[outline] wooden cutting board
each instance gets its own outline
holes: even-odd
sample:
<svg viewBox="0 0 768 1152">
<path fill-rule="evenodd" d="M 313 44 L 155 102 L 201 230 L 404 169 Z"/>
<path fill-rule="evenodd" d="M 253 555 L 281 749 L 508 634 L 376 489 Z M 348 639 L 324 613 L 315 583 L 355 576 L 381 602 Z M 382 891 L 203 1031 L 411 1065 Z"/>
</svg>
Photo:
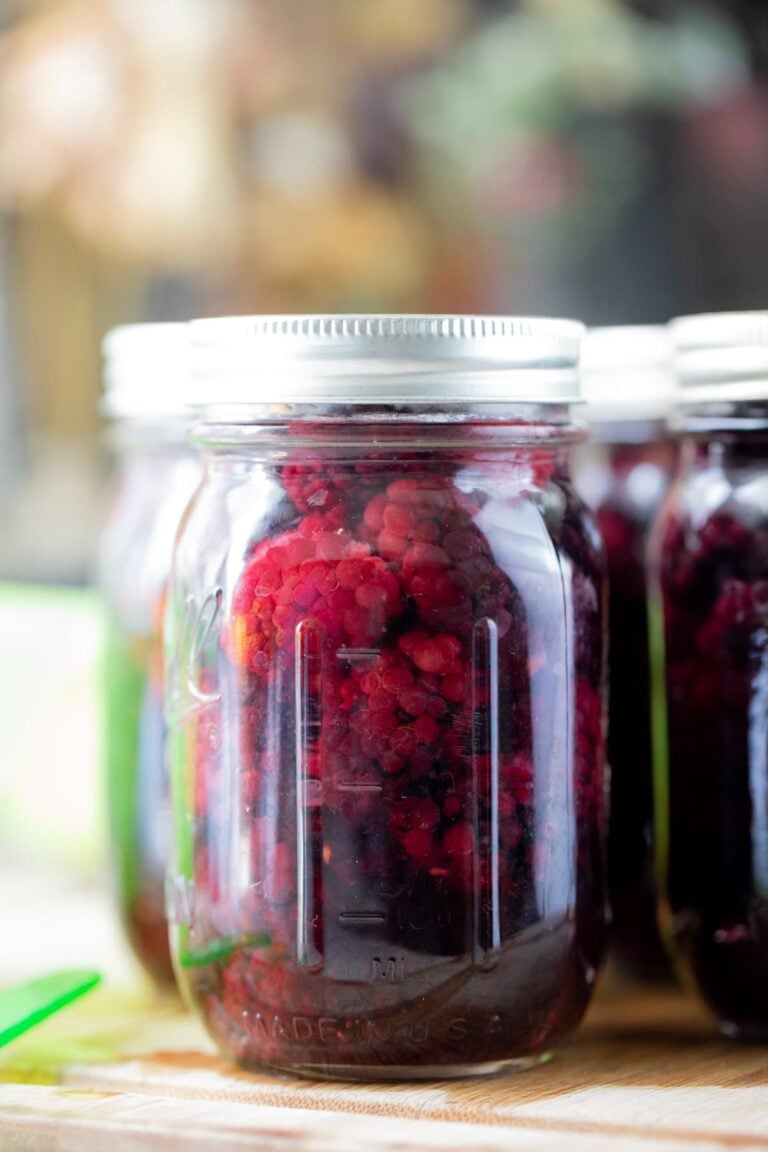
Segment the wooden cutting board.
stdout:
<svg viewBox="0 0 768 1152">
<path fill-rule="evenodd" d="M 460 1149 L 464 1152 L 495 1152 L 500 1149 L 575 1152 L 743 1149 L 768 1149 L 768 1047 L 735 1045 L 717 1037 L 698 1005 L 674 992 L 636 994 L 616 986 L 600 995 L 584 1027 L 546 1066 L 489 1080 L 376 1085 L 318 1083 L 240 1072 L 219 1059 L 198 1023 L 172 1003 L 152 1003 L 102 990 L 8 1049 L 0 1060 L 0 1149 L 4 1152 L 176 1149 L 290 1150 L 329 1152 Z"/>
</svg>

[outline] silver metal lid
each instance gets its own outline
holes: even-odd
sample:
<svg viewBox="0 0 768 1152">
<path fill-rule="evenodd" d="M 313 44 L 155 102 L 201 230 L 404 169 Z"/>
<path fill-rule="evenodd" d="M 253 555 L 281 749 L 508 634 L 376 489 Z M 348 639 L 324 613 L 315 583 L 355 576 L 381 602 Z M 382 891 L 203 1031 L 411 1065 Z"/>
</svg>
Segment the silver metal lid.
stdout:
<svg viewBox="0 0 768 1152">
<path fill-rule="evenodd" d="M 103 340 L 102 349 L 104 359 L 102 412 L 109 418 L 159 421 L 183 419 L 186 415 L 189 383 L 189 327 L 185 322 L 123 325 L 110 330 Z"/>
<path fill-rule="evenodd" d="M 662 420 L 668 416 L 677 398 L 677 389 L 673 370 L 671 338 L 666 326 L 618 326 L 587 329 L 583 342 L 580 367 L 582 396 L 587 405 L 585 416 L 592 423 Z"/>
<path fill-rule="evenodd" d="M 673 319 L 670 326 L 675 352 L 674 360 L 685 403 L 768 399 L 768 311 L 702 314 Z"/>
<path fill-rule="evenodd" d="M 291 315 L 230 317 L 195 321 L 190 325 L 192 381 L 190 388 L 190 405 L 201 409 L 258 404 L 455 404 L 467 402 L 517 402 L 564 404 L 579 401 L 577 364 L 584 327 L 577 320 L 459 315 Z"/>
</svg>

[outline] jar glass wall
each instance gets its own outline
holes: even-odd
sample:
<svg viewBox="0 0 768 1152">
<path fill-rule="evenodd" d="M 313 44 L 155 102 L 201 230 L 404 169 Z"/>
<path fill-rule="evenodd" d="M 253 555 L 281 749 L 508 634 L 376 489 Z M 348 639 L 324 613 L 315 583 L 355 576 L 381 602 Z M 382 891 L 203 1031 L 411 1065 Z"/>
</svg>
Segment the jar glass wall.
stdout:
<svg viewBox="0 0 768 1152">
<path fill-rule="evenodd" d="M 171 912 L 179 977 L 221 1049 L 244 1065 L 267 1064 L 307 1074 L 411 1077 L 485 1072 L 536 1061 L 585 1011 L 604 945 L 603 560 L 596 527 L 568 481 L 567 449 L 575 436 L 566 405 L 454 405 L 438 405 L 252 406 L 235 421 L 209 421 L 199 430 L 207 471 L 178 543 L 168 618 L 176 846 Z"/>
<path fill-rule="evenodd" d="M 575 486 L 595 512 L 605 546 L 609 577 L 609 699 L 608 754 L 612 781 L 608 847 L 609 892 L 612 911 L 611 940 L 613 954 L 623 972 L 639 980 L 660 981 L 671 978 L 670 964 L 657 928 L 653 838 L 653 785 L 646 556 L 649 531 L 671 479 L 676 457 L 676 443 L 666 423 L 676 397 L 670 338 L 663 327 L 592 328 L 586 332 L 581 361 L 582 390 L 586 403 L 584 414 L 589 426 L 589 441 L 576 451 Z"/>
<path fill-rule="evenodd" d="M 654 657 L 660 735 L 666 735 L 658 765 L 660 830 L 670 933 L 691 976 L 728 1034 L 762 1039 L 768 1036 L 768 776 L 766 753 L 768 712 L 768 397 L 760 398 L 768 341 L 768 327 L 759 317 L 720 316 L 678 322 L 685 406 L 681 468 L 656 525 L 652 550 Z M 756 360 L 756 372 L 738 378 Z"/>
<path fill-rule="evenodd" d="M 104 689 L 106 787 L 109 817 L 109 843 L 118 907 L 128 940 L 145 969 L 160 985 L 174 982 L 163 897 L 171 834 L 169 787 L 164 758 L 165 729 L 164 714 L 163 615 L 174 537 L 185 507 L 199 479 L 199 465 L 186 440 L 186 422 L 179 413 L 180 389 L 186 387 L 184 345 L 185 333 L 182 325 L 152 325 L 119 329 L 110 334 L 104 347 L 107 356 L 105 409 L 113 424 L 110 436 L 118 462 L 109 509 L 100 540 L 99 579 L 105 613 Z"/>
</svg>

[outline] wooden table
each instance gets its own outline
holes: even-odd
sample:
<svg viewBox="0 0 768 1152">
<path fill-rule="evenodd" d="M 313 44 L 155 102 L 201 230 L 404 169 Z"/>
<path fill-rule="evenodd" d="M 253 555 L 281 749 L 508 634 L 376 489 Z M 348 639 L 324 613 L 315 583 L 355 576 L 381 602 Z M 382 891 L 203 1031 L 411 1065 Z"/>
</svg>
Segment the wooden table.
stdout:
<svg viewBox="0 0 768 1152">
<path fill-rule="evenodd" d="M 219 1059 L 199 1024 L 173 1003 L 154 1003 L 146 993 L 131 992 L 136 976 L 106 894 L 78 879 L 60 861 L 34 872 L 28 822 L 45 810 L 34 840 L 50 849 L 55 833 L 68 832 L 67 860 L 88 821 L 86 810 L 64 803 L 74 795 L 95 806 L 96 751 L 82 737 L 93 730 L 93 671 L 98 630 L 67 632 L 70 663 L 28 662 L 30 627 L 57 637 L 57 657 L 72 603 L 52 621 L 35 601 L 24 617 L 14 596 L 0 647 L 18 682 L 16 695 L 5 693 L 4 783 L 24 784 L 13 793 L 19 807 L 3 814 L 25 856 L 0 858 L 0 982 L 9 983 L 55 966 L 96 966 L 109 976 L 106 986 L 0 1052 L 0 1152 L 120 1152 L 248 1150 L 252 1152 L 382 1152 L 531 1150 L 535 1152 L 678 1152 L 685 1149 L 768 1149 L 768 1047 L 738 1047 L 719 1039 L 697 1005 L 675 994 L 641 994 L 605 984 L 583 1029 L 545 1067 L 493 1080 L 385 1085 L 319 1084 L 236 1072 Z M 38 734 L 25 721 L 9 744 L 11 720 L 23 716 L 28 684 L 40 702 L 41 669 L 49 671 L 43 701 L 47 723 Z M 82 711 L 71 717 L 66 709 L 77 684 Z"/>
<path fill-rule="evenodd" d="M 0 1053 L 0 1149 L 4 1152 L 69 1152 L 182 1149 L 325 1152 L 433 1150 L 564 1152 L 671 1152 L 684 1149 L 768 1149 L 768 1047 L 735 1045 L 719 1038 L 698 1006 L 679 994 L 632 992 L 614 985 L 599 996 L 583 1029 L 546 1065 L 528 1072 L 487 1080 L 380 1085 L 326 1084 L 239 1072 L 220 1060 L 199 1024 L 173 1003 L 102 989 Z"/>
</svg>

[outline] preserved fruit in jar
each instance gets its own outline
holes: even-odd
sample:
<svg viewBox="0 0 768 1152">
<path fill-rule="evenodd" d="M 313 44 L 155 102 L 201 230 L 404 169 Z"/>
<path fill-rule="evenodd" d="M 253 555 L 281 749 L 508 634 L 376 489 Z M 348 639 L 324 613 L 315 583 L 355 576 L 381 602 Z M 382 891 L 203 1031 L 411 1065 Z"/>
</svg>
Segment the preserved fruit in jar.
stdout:
<svg viewBox="0 0 768 1152">
<path fill-rule="evenodd" d="M 652 551 L 655 696 L 660 739 L 658 771 L 660 831 L 668 929 L 681 960 L 728 1035 L 753 1039 L 768 1037 L 768 829 L 766 743 L 768 728 L 768 500 L 768 313 L 746 313 L 683 318 L 673 323 L 683 399 L 681 465 L 654 530 Z"/>
<path fill-rule="evenodd" d="M 310 1075 L 421 1076 L 484 1072 L 537 1061 L 584 1012 L 604 945 L 603 558 L 596 526 L 567 480 L 579 326 L 562 322 L 417 317 L 327 318 L 209 320 L 194 325 L 203 420 L 196 433 L 206 458 L 206 476 L 178 541 L 168 618 L 175 822 L 174 945 L 179 976 L 221 1049 L 245 1065 L 267 1064 Z"/>
<path fill-rule="evenodd" d="M 199 478 L 199 466 L 187 442 L 183 400 L 187 385 L 186 325 L 154 324 L 116 328 L 105 338 L 105 410 L 118 463 L 110 507 L 100 540 L 99 579 L 105 611 L 106 640 L 104 656 L 106 790 L 109 814 L 109 846 L 118 908 L 127 936 L 139 961 L 159 985 L 174 984 L 164 899 L 171 830 L 169 789 L 164 756 L 165 732 L 164 716 L 163 611 L 174 537 L 184 509 Z"/>
<path fill-rule="evenodd" d="M 595 512 L 604 542 L 609 578 L 609 662 L 610 675 L 607 749 L 612 781 L 608 844 L 608 877 L 612 913 L 611 947 L 622 971 L 638 979 L 657 982 L 671 979 L 671 967 L 657 927 L 657 893 L 654 873 L 651 708 L 646 556 L 650 529 L 672 476 L 678 448 L 667 423 L 676 397 L 670 336 L 664 327 L 635 326 L 587 329 L 581 355 L 581 380 L 590 440 L 577 450 L 574 473 L 576 488 Z"/>
</svg>

